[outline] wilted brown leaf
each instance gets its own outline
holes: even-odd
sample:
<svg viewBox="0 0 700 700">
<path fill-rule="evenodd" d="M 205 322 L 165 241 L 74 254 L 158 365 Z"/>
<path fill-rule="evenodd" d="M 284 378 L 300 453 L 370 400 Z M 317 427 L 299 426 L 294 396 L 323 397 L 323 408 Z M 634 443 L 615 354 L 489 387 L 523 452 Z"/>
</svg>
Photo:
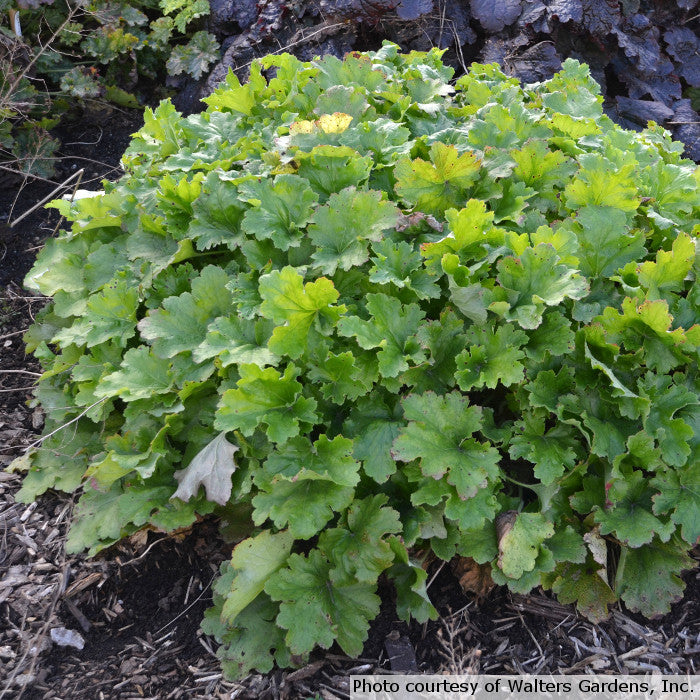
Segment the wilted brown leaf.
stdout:
<svg viewBox="0 0 700 700">
<path fill-rule="evenodd" d="M 473 593 L 480 600 L 485 598 L 495 585 L 491 577 L 491 567 L 489 563 L 482 565 L 478 564 L 475 560 L 470 557 L 457 557 L 452 562 L 453 572 L 457 577 L 462 588 L 466 593 Z"/>
</svg>

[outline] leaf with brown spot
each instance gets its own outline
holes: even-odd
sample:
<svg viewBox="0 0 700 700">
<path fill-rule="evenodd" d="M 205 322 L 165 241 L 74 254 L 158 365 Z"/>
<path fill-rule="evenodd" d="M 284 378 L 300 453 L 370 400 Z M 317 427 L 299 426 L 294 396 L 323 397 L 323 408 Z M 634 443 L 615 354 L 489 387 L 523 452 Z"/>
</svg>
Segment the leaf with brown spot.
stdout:
<svg viewBox="0 0 700 700">
<path fill-rule="evenodd" d="M 514 510 L 510 510 L 499 514 L 496 518 L 495 522 L 498 541 L 500 542 L 505 535 L 513 528 L 518 512 Z"/>
<path fill-rule="evenodd" d="M 575 603 L 579 613 L 592 622 L 598 624 L 609 617 L 608 605 L 614 603 L 617 598 L 615 594 L 601 576 L 596 563 L 583 564 L 563 563 L 557 569 L 558 575 L 552 586 L 552 591 L 556 594 L 559 601 L 564 604 Z"/>
</svg>

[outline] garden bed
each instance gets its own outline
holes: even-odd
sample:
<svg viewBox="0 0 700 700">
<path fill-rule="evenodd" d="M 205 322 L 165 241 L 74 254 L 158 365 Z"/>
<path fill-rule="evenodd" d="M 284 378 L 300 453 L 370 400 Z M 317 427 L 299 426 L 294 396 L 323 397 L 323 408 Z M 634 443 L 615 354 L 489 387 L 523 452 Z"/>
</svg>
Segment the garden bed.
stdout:
<svg viewBox="0 0 700 700">
<path fill-rule="evenodd" d="M 4 524 L 0 562 L 0 675 L 7 679 L 0 693 L 4 697 L 69 698 L 208 698 L 226 695 L 244 698 L 346 698 L 348 674 L 407 668 L 437 672 L 491 672 L 696 673 L 700 645 L 700 584 L 698 571 L 685 573 L 686 596 L 664 617 L 651 623 L 616 607 L 610 620 L 595 626 L 544 594 L 519 596 L 498 588 L 479 604 L 463 593 L 448 565 L 432 564 L 430 592 L 441 615 L 438 622 L 408 626 L 396 619 L 389 591 L 383 590 L 383 606 L 360 659 L 350 660 L 337 649 L 313 654 L 309 665 L 297 671 L 254 675 L 237 684 L 223 681 L 212 643 L 197 630 L 204 610 L 211 605 L 210 586 L 220 563 L 231 551 L 216 535 L 215 523 L 206 519 L 184 535 L 139 537 L 111 548 L 94 560 L 65 555 L 64 543 L 73 500 L 61 495 L 44 495 L 36 506 L 14 503 L 13 495 L 20 483 L 19 475 L 0 472 L 0 519 Z M 41 428 L 41 413 L 26 406 L 36 364 L 24 355 L 21 334 L 43 302 L 21 288 L 21 282 L 44 238 L 52 234 L 57 220 L 51 211 L 39 210 L 5 233 L 0 328 L 2 359 L 0 370 L 0 465 L 19 457 Z M 75 142 L 66 137 L 59 172 L 64 179 L 77 168 L 88 166 L 82 187 L 97 187 L 100 177 L 113 177 L 130 133 L 138 127 L 140 117 L 117 112 L 97 130 L 89 121 L 69 126 Z M 50 192 L 51 185 L 36 181 L 5 192 L 5 198 L 17 194 L 12 216 L 17 217 Z M 79 633 L 85 641 L 83 651 L 51 642 L 51 630 L 63 627 Z M 12 204 L 7 198 L 0 210 Z"/>
<path fill-rule="evenodd" d="M 253 675 L 240 682 L 223 681 L 214 643 L 198 630 L 203 613 L 211 604 L 211 587 L 220 562 L 230 557 L 230 547 L 217 536 L 216 522 L 208 518 L 176 536 L 137 535 L 91 559 L 65 553 L 65 539 L 74 500 L 53 492 L 31 505 L 16 504 L 13 497 L 20 485 L 20 475 L 0 472 L 0 678 L 0 697 L 65 698 L 346 698 L 348 674 L 417 669 L 422 672 L 698 673 L 700 644 L 700 573 L 685 572 L 686 593 L 667 616 L 650 622 L 615 605 L 610 619 L 596 626 L 541 591 L 523 597 L 497 588 L 480 602 L 463 593 L 450 566 L 436 561 L 429 566 L 429 592 L 441 617 L 435 622 L 407 625 L 396 618 L 391 590 L 382 586 L 382 609 L 359 659 L 350 659 L 337 647 L 312 654 L 309 664 L 296 671 Z M 299 57 L 376 47 L 383 35 L 423 50 L 436 41 L 452 47 L 448 57 L 453 64 L 476 59 L 509 61 L 513 73 L 534 80 L 549 77 L 569 48 L 580 57 L 595 60 L 599 46 L 571 39 L 561 26 L 552 33 L 554 44 L 543 42 L 543 32 L 516 23 L 495 36 L 473 31 L 474 19 L 450 10 L 456 3 L 433 3 L 437 9 L 415 24 L 378 15 L 355 26 L 347 17 L 324 14 L 327 3 L 298 3 L 281 30 L 270 15 L 265 22 L 242 29 L 229 17 L 223 57 L 211 81 L 231 67 L 244 77 L 250 59 L 278 47 L 273 37 L 293 46 Z M 42 242 L 54 233 L 58 220 L 55 211 L 37 209 L 11 229 L 0 219 L 0 468 L 7 465 L 37 439 L 42 426 L 42 411 L 26 406 L 39 365 L 25 355 L 22 335 L 44 301 L 21 286 Z M 98 189 L 101 178 L 117 178 L 119 158 L 142 120 L 140 114 L 115 110 L 63 125 L 57 134 L 62 142 L 55 181 L 59 182 L 85 167 L 81 188 Z M 636 42 L 629 40 L 616 57 L 599 64 L 595 77 L 608 80 L 608 112 L 628 125 L 655 112 L 693 151 L 698 137 L 696 114 L 681 94 L 624 101 L 630 87 L 622 84 L 623 76 L 639 77 L 628 69 Z M 54 182 L 5 180 L 0 190 L 0 212 L 7 212 L 11 222 L 50 193 Z M 52 642 L 52 629 L 74 630 L 85 641 L 83 650 Z M 192 110 L 204 82 L 181 81 L 181 106 Z M 668 32 L 680 14 L 653 3 L 661 32 Z M 692 2 L 686 1 L 681 20 L 694 29 Z M 643 30 L 625 18 L 626 36 L 636 37 Z M 454 38 L 462 36 L 464 54 L 454 54 Z M 658 37 L 650 45 L 667 51 L 671 45 Z M 264 2 L 259 7 L 273 12 L 282 3 Z M 655 74 L 649 85 L 658 90 L 662 80 Z M 683 80 L 695 80 L 689 67 Z"/>
</svg>

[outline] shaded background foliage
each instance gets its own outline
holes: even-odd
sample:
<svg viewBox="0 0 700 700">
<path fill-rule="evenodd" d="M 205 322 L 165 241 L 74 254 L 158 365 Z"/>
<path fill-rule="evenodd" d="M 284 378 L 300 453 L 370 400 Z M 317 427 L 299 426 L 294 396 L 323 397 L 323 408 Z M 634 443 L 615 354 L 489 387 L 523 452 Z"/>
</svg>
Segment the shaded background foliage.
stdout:
<svg viewBox="0 0 700 700">
<path fill-rule="evenodd" d="M 0 0 L 0 164 L 4 173 L 50 178 L 56 174 L 56 155 L 59 142 L 50 132 L 61 121 L 93 119 L 115 106 L 138 109 L 145 103 L 166 97 L 172 89 L 167 78 L 185 73 L 197 79 L 219 58 L 219 45 L 214 36 L 204 29 L 204 19 L 209 13 L 208 0 L 14 0 Z"/>
</svg>

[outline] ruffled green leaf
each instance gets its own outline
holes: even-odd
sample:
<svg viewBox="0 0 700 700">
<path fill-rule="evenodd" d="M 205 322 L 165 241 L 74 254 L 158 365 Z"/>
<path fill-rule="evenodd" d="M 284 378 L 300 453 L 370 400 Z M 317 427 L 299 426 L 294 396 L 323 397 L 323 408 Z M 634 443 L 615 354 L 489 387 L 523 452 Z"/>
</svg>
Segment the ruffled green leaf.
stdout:
<svg viewBox="0 0 700 700">
<path fill-rule="evenodd" d="M 309 181 L 313 190 L 318 193 L 324 202 L 331 194 L 340 192 L 347 187 L 357 186 L 366 181 L 372 168 L 372 159 L 368 156 L 363 157 L 349 147 L 324 145 L 315 147 L 308 153 L 299 153 L 299 175 Z"/>
<path fill-rule="evenodd" d="M 224 593 L 225 597 L 221 612 L 222 619 L 231 623 L 261 594 L 268 579 L 287 562 L 294 539 L 288 531 L 273 534 L 268 531 L 263 531 L 255 537 L 246 539 L 234 548 L 229 565 L 233 576 L 228 590 L 223 591 L 221 585 L 217 586 L 217 592 Z"/>
<path fill-rule="evenodd" d="M 273 368 L 262 369 L 255 364 L 239 365 L 240 379 L 237 383 L 238 388 L 225 391 L 220 400 L 214 425 L 219 431 L 241 430 L 244 435 L 252 435 L 256 428 L 266 426 L 266 433 L 270 440 L 276 443 L 283 443 L 301 432 L 302 426 L 314 424 L 318 419 L 315 399 L 302 397 L 301 385 L 296 379 L 299 373 L 297 368 L 290 364 L 282 375 Z"/>
<path fill-rule="evenodd" d="M 589 206 L 601 206 L 613 208 L 625 213 L 632 212 L 636 210 L 640 203 L 633 176 L 634 168 L 633 164 L 618 166 L 600 154 L 592 153 L 586 153 L 578 157 L 581 167 L 574 180 L 566 186 L 565 191 L 568 206 L 573 209 Z"/>
<path fill-rule="evenodd" d="M 567 426 L 560 424 L 546 431 L 544 417 L 533 414 L 526 415 L 524 421 L 517 421 L 515 425 L 515 431 L 510 443 L 509 454 L 515 459 L 523 457 L 533 464 L 535 477 L 544 484 L 551 484 L 567 470 L 572 469 L 576 462 L 576 447 L 578 443 L 575 439 L 573 431 Z"/>
<path fill-rule="evenodd" d="M 353 438 L 354 447 L 353 452 L 355 458 L 362 461 L 363 470 L 369 476 L 379 483 L 385 482 L 396 470 L 396 466 L 391 450 L 393 443 L 399 432 L 400 427 L 404 425 L 402 408 L 398 404 L 393 410 L 381 401 L 363 400 L 358 403 L 355 410 L 351 413 L 344 427 L 344 432 Z"/>
<path fill-rule="evenodd" d="M 296 537 L 306 539 L 318 533 L 333 516 L 349 506 L 354 494 L 354 487 L 359 479 L 359 463 L 352 458 L 353 441 L 339 436 L 331 440 L 323 435 L 312 444 L 306 437 L 294 438 L 271 454 L 255 478 L 260 491 L 253 499 L 254 510 L 253 517 L 256 524 L 262 524 L 268 517 L 279 527 L 289 526 L 290 532 Z M 303 503 L 305 508 L 299 509 L 298 503 Z"/>
<path fill-rule="evenodd" d="M 514 519 L 512 526 L 499 539 L 499 547 L 498 566 L 505 576 L 511 579 L 520 579 L 524 574 L 533 570 L 537 559 L 540 554 L 542 545 L 554 534 L 554 526 L 540 513 L 518 513 Z"/>
<path fill-rule="evenodd" d="M 646 253 L 644 234 L 640 231 L 630 231 L 625 212 L 613 207 L 588 206 L 581 209 L 576 216 L 582 230 L 578 237 L 579 250 L 578 254 L 580 271 L 587 277 L 609 277 L 629 262 L 640 259 Z"/>
<path fill-rule="evenodd" d="M 224 368 L 231 365 L 248 364 L 255 364 L 261 367 L 278 364 L 280 358 L 267 347 L 274 328 L 274 322 L 264 319 L 253 321 L 237 317 L 219 317 L 207 326 L 207 336 L 193 352 L 193 357 L 196 362 L 202 362 L 215 356 Z"/>
<path fill-rule="evenodd" d="M 167 359 L 185 351 L 193 351 L 205 338 L 209 323 L 219 316 L 227 315 L 231 308 L 231 295 L 226 287 L 229 277 L 222 269 L 208 265 L 192 283 L 192 291 L 163 300 L 161 309 L 153 310 L 137 324 L 143 338 L 150 341 L 154 354 Z"/>
<path fill-rule="evenodd" d="M 419 323 L 425 315 L 417 304 L 404 305 L 396 298 L 381 294 L 367 294 L 367 309 L 371 315 L 371 320 L 364 320 L 356 316 L 344 316 L 338 323 L 338 332 L 344 337 L 355 337 L 360 347 L 364 349 L 380 348 L 378 355 L 380 373 L 385 377 L 396 377 L 399 373 L 408 369 L 410 361 L 416 364 L 422 361 L 425 355 L 416 338 Z"/>
<path fill-rule="evenodd" d="M 546 307 L 558 305 L 566 298 L 575 299 L 582 299 L 588 291 L 587 283 L 574 269 L 558 263 L 558 257 L 553 247 L 541 244 L 533 248 L 527 247 L 520 257 L 507 257 L 498 262 L 499 273 L 497 279 L 503 290 L 502 300 L 492 303 L 490 308 L 507 319 L 517 321 L 522 328 L 533 329 L 540 325 Z"/>
<path fill-rule="evenodd" d="M 197 250 L 206 250 L 216 245 L 223 244 L 232 250 L 239 246 L 245 239 L 241 232 L 241 223 L 245 208 L 238 196 L 238 188 L 235 180 L 231 181 L 223 172 L 217 170 L 208 174 L 202 186 L 202 190 L 192 207 L 193 215 L 188 228 L 188 237 L 196 241 Z"/>
<path fill-rule="evenodd" d="M 347 307 L 334 305 L 339 295 L 332 282 L 325 278 L 303 284 L 303 279 L 292 267 L 286 267 L 280 271 L 274 271 L 260 278 L 259 292 L 263 302 L 259 311 L 264 317 L 272 320 L 276 325 L 268 344 L 271 351 L 279 355 L 287 355 L 294 359 L 300 357 L 307 347 L 312 329 L 316 334 L 330 335 L 338 320 L 345 311 Z"/>
<path fill-rule="evenodd" d="M 470 406 L 467 398 L 455 392 L 440 397 L 430 391 L 422 395 L 409 395 L 403 402 L 405 418 L 409 423 L 401 431 L 394 443 L 392 454 L 395 459 L 406 462 L 419 458 L 422 474 L 437 479 L 446 474 L 447 481 L 455 487 L 462 498 L 472 497 L 498 475 L 499 453 L 494 448 L 471 437 L 481 426 L 481 407 Z"/>
<path fill-rule="evenodd" d="M 619 540 L 630 547 L 637 548 L 647 544 L 657 535 L 664 542 L 668 541 L 676 526 L 665 518 L 657 518 L 652 511 L 652 499 L 653 491 L 641 471 L 634 471 L 621 478 L 616 479 L 606 485 L 606 506 L 596 511 L 595 519 L 600 525 L 600 532 L 604 535 L 614 532 Z"/>
<path fill-rule="evenodd" d="M 700 538 L 700 474 L 700 463 L 697 462 L 680 471 L 668 469 L 652 480 L 651 485 L 659 491 L 652 497 L 653 503 L 653 512 L 657 515 L 670 513 L 672 521 L 681 527 L 681 533 L 685 541 L 694 546 Z"/>
<path fill-rule="evenodd" d="M 527 335 L 522 331 L 514 328 L 512 324 L 498 327 L 472 327 L 467 333 L 469 346 L 456 357 L 457 370 L 455 377 L 461 389 L 467 391 L 472 388 L 485 386 L 491 389 L 495 388 L 500 381 L 505 387 L 520 382 L 524 379 L 524 366 L 521 361 L 525 356 L 525 352 L 521 349 L 527 340 Z"/>
<path fill-rule="evenodd" d="M 674 539 L 666 543 L 656 541 L 637 549 L 624 548 L 623 560 L 618 566 L 616 594 L 620 596 L 630 610 L 641 613 L 649 617 L 659 616 L 670 612 L 671 604 L 681 599 L 685 586 L 678 573 L 694 566 L 694 562 L 688 555 L 682 543 Z"/>
<path fill-rule="evenodd" d="M 314 211 L 313 206 L 317 200 L 317 196 L 303 179 L 290 175 L 278 175 L 272 182 L 261 179 L 243 181 L 239 187 L 239 198 L 253 206 L 245 212 L 241 225 L 246 234 L 255 236 L 259 240 L 270 239 L 278 249 L 285 250 L 292 246 L 298 246 L 304 234 L 304 230 Z"/>
<path fill-rule="evenodd" d="M 442 215 L 446 209 L 456 207 L 467 198 L 466 194 L 477 179 L 481 164 L 477 156 L 471 152 L 460 153 L 456 147 L 436 142 L 430 148 L 430 162 L 419 158 L 414 160 L 403 159 L 398 162 L 395 169 L 396 191 L 399 196 L 416 210 L 436 215 Z"/>
<path fill-rule="evenodd" d="M 346 526 L 327 529 L 319 539 L 319 548 L 335 565 L 336 569 L 344 579 L 371 582 L 377 581 L 378 576 L 390 566 L 395 556 L 386 535 L 401 532 L 402 528 L 397 511 L 385 506 L 388 498 L 382 494 L 364 499 L 355 501 L 346 514 Z"/>
<path fill-rule="evenodd" d="M 355 656 L 361 652 L 369 627 L 369 621 L 379 613 L 380 600 L 371 584 L 340 579 L 332 573 L 330 564 L 318 550 L 312 550 L 306 557 L 294 553 L 290 558 L 288 567 L 277 572 L 266 584 L 265 589 L 272 599 L 280 602 L 280 612 L 276 620 L 278 625 L 287 630 L 285 640 L 291 651 L 296 654 L 309 652 L 317 645 L 328 649 L 335 640 L 348 655 Z"/>
<path fill-rule="evenodd" d="M 384 232 L 396 224 L 398 212 L 394 205 L 381 199 L 381 193 L 372 191 L 358 191 L 352 187 L 330 196 L 326 205 L 318 209 L 308 232 L 309 237 L 317 248 L 312 257 L 317 268 L 324 274 L 334 274 L 337 269 L 347 270 L 360 266 L 369 259 L 368 242 L 380 240 Z"/>
</svg>

